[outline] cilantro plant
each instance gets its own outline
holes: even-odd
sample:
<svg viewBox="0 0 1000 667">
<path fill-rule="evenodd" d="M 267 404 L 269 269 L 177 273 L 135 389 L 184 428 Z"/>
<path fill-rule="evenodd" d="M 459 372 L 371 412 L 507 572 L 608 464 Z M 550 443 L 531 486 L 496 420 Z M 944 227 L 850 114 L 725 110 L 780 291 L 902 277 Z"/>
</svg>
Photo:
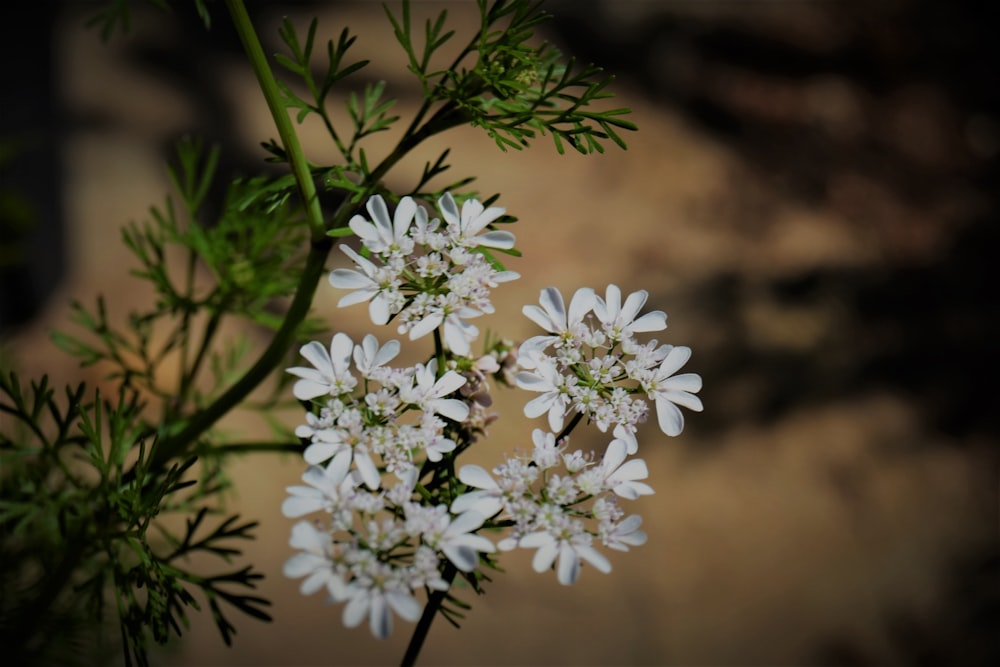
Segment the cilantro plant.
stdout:
<svg viewBox="0 0 1000 667">
<path fill-rule="evenodd" d="M 351 57 L 355 38 L 348 29 L 323 42 L 317 20 L 300 33 L 287 19 L 278 31 L 285 50 L 267 58 L 242 0 L 224 0 L 225 15 L 237 30 L 278 133 L 263 144 L 269 161 L 286 166 L 281 174 L 232 181 L 219 211 L 205 202 L 219 175 L 219 152 L 195 140 L 180 143 L 170 174 L 175 191 L 142 223 L 125 226 L 122 239 L 137 261 L 133 274 L 154 287 L 156 299 L 119 326 L 108 315 L 104 300 L 72 306 L 82 333 L 55 333 L 55 343 L 82 363 L 105 368 L 118 393 L 103 397 L 81 385 L 56 392 L 45 379 L 26 383 L 10 370 L 0 374 L 0 633 L 16 664 L 72 661 L 73 655 L 109 655 L 119 637 L 126 664 L 147 664 L 148 648 L 184 631 L 191 613 L 209 610 L 226 644 L 232 641 L 234 613 L 269 621 L 268 602 L 254 592 L 262 573 L 239 561 L 256 524 L 226 512 L 219 496 L 230 484 L 225 472 L 231 455 L 283 451 L 303 456 L 303 484 L 291 487 L 281 510 L 293 523 L 285 574 L 343 604 L 342 620 L 348 627 L 366 623 L 375 637 L 389 636 L 396 617 L 416 623 L 403 664 L 413 664 L 436 616 L 457 625 L 470 605 L 451 591 L 457 577 L 481 594 L 505 550 L 533 548 L 535 571 L 554 569 L 561 584 L 574 584 L 584 562 L 605 573 L 612 568 L 597 546 L 625 550 L 646 542 L 638 518 L 620 504 L 652 492 L 636 435 L 653 408 L 663 433 L 678 435 L 684 426 L 679 406 L 701 411 L 699 375 L 678 373 L 691 351 L 646 338 L 667 326 L 663 311 L 641 313 L 647 292 L 580 288 L 567 303 L 555 288 L 542 288 L 540 302 L 522 310 L 543 332 L 518 345 L 501 337 L 482 340 L 474 319 L 493 310 L 491 291 L 520 276 L 504 267 L 503 257 L 520 254 L 506 209 L 468 189 L 472 174 L 446 181 L 449 151 L 428 156 L 420 177 L 403 192 L 389 191 L 384 179 L 404 156 L 423 153 L 425 140 L 464 123 L 483 128 L 502 150 L 521 150 L 547 135 L 558 151 L 602 152 L 635 128 L 621 108 L 595 110 L 593 102 L 608 98 L 611 78 L 592 65 L 582 66 L 532 37 L 546 16 L 532 0 L 478 0 L 479 28 L 462 37 L 450 28 L 446 11 L 417 27 L 406 2 L 385 12 L 424 98 L 411 119 L 396 115 L 392 92 L 383 81 L 358 87 L 351 77 L 368 63 Z M 524 415 L 547 418 L 530 445 L 490 470 L 460 463 L 459 457 L 488 433 L 492 386 L 505 385 L 530 392 Z M 313 341 L 336 321 L 310 309 L 319 286 L 341 292 L 340 306 L 366 305 L 376 332 L 356 342 L 343 333 Z M 274 431 L 266 441 L 232 442 L 215 425 L 236 408 L 252 408 L 270 420 Z M 323 124 L 339 157 L 333 165 L 310 162 L 300 144 L 295 126 L 313 115 Z M 585 420 L 609 436 L 603 454 L 570 449 L 570 433 Z M 93 19 L 105 39 L 128 27 L 129 2 L 116 0 Z M 254 358 L 246 341 L 223 334 L 236 321 L 270 331 L 266 347 Z M 424 349 L 423 361 L 394 367 L 402 342 L 386 339 L 385 326 Z M 370 149 L 369 137 L 405 123 L 396 145 L 383 155 Z M 276 407 L 295 401 L 304 411 L 303 422 L 292 430 L 273 417 Z M 335 245 L 354 267 L 327 270 Z M 208 29 L 217 7 L 194 1 Z M 297 351 L 307 363 L 277 373 Z M 272 392 L 250 403 L 249 394 L 266 385 Z"/>
</svg>

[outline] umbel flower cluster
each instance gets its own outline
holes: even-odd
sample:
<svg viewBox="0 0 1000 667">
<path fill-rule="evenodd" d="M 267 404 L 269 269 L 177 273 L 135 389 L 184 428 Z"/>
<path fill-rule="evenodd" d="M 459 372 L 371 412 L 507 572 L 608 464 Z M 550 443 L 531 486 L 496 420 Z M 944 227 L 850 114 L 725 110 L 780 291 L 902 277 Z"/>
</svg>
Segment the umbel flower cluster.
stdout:
<svg viewBox="0 0 1000 667">
<path fill-rule="evenodd" d="M 638 451 L 637 430 L 654 404 L 662 432 L 677 436 L 684 426 L 679 406 L 701 411 L 699 375 L 677 373 L 690 356 L 689 348 L 639 341 L 635 336 L 666 329 L 666 315 L 659 310 L 639 315 L 648 295 L 642 290 L 623 298 L 619 288 L 610 284 L 602 297 L 588 287 L 575 292 L 567 309 L 558 289 L 543 289 L 539 305 L 524 306 L 523 313 L 545 331 L 516 347 L 501 341 L 475 357 L 470 351 L 480 332 L 469 320 L 493 311 L 490 290 L 519 276 L 502 268 L 489 251 L 513 249 L 514 235 L 492 227 L 506 211 L 469 198 L 459 207 L 449 193 L 437 200 L 439 219 L 408 197 L 401 199 L 392 217 L 382 197 L 371 197 L 366 206 L 371 219 L 355 215 L 349 226 L 363 245 L 361 252 L 342 246 L 356 268 L 333 270 L 329 280 L 334 287 L 353 290 L 340 300 L 340 307 L 367 302 L 374 325 L 393 324 L 412 340 L 434 333 L 435 349 L 426 362 L 403 367 L 391 366 L 401 350 L 398 340 L 381 343 L 370 333 L 358 343 L 340 332 L 328 344 L 309 342 L 300 351 L 310 365 L 287 369 L 298 378 L 292 393 L 310 409 L 295 433 L 306 443 L 304 484 L 290 487 L 281 511 L 300 520 L 292 529 L 291 546 L 299 551 L 285 563 L 285 575 L 301 579 L 304 595 L 324 590 L 333 602 L 344 603 L 343 622 L 353 628 L 366 620 L 377 638 L 390 635 L 394 616 L 415 622 L 422 614 L 419 592 L 447 591 L 458 572 L 474 585 L 481 567 L 491 567 L 497 550 L 534 549 L 533 567 L 538 573 L 553 568 L 561 584 L 575 583 L 585 562 L 603 573 L 612 567 L 597 546 L 623 551 L 646 542 L 639 515 L 628 514 L 619 503 L 652 493 L 644 460 L 632 456 Z M 531 443 L 489 471 L 474 465 L 456 466 L 456 458 L 487 432 L 491 383 L 513 385 L 538 394 L 524 405 L 527 418 L 547 415 L 548 429 L 534 429 Z M 603 454 L 569 449 L 569 434 L 585 418 L 612 435 Z"/>
</svg>

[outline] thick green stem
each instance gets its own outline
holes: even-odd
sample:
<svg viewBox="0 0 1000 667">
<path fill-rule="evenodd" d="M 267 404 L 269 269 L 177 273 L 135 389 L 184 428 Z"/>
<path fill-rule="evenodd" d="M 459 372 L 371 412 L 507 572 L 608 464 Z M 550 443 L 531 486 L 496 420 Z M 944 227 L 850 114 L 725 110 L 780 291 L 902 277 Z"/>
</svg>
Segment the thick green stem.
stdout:
<svg viewBox="0 0 1000 667">
<path fill-rule="evenodd" d="M 280 328 L 258 360 L 232 387 L 205 409 L 195 414 L 182 429 L 159 440 L 153 455 L 153 465 L 162 466 L 172 459 L 185 454 L 193 442 L 250 394 L 282 360 L 289 346 L 294 343 L 297 329 L 308 313 L 328 255 L 333 245 L 333 240 L 325 234 L 325 226 L 316 196 L 315 185 L 272 74 L 242 0 L 225 0 L 235 25 L 250 58 L 287 152 L 306 207 L 313 240 L 295 296 Z M 464 122 L 464 117 L 454 105 L 444 105 L 416 132 L 406 134 L 395 148 L 370 174 L 365 185 L 373 189 L 395 164 L 425 139 Z M 332 217 L 330 228 L 344 227 L 353 208 L 346 200 Z"/>
<path fill-rule="evenodd" d="M 307 257 L 306 264 L 298 288 L 281 327 L 254 365 L 228 390 L 214 402 L 198 413 L 178 432 L 158 441 L 153 456 L 154 465 L 161 465 L 181 454 L 205 431 L 219 419 L 235 407 L 258 386 L 283 359 L 287 350 L 295 340 L 298 326 L 308 314 L 319 279 L 323 275 L 326 259 L 333 244 L 332 239 L 325 237 L 319 242 L 313 244 Z"/>
<path fill-rule="evenodd" d="M 258 37 L 242 0 L 224 0 L 236 30 L 244 47 L 276 126 L 301 194 L 314 240 L 322 237 L 325 232 L 323 216 L 310 170 L 275 78 L 265 55 Z"/>
</svg>

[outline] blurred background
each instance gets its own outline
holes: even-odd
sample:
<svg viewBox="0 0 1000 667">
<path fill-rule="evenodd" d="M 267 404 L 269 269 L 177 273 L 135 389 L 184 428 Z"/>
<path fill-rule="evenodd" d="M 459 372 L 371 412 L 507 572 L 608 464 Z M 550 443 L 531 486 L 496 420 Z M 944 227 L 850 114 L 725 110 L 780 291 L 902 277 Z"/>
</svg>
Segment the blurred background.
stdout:
<svg viewBox="0 0 1000 667">
<path fill-rule="evenodd" d="M 640 132 L 603 156 L 558 155 L 544 137 L 530 151 L 503 154 L 483 132 L 465 127 L 432 142 L 400 166 L 389 185 L 410 183 L 425 161 L 450 144 L 455 174 L 471 174 L 521 221 L 513 228 L 525 257 L 511 264 L 523 278 L 496 291 L 498 315 L 482 324 L 515 339 L 534 333 L 519 310 L 549 284 L 569 292 L 582 285 L 650 291 L 648 307 L 669 313 L 666 341 L 695 349 L 687 368 L 704 376 L 704 414 L 690 415 L 684 435 L 670 440 L 649 423 L 639 437 L 656 494 L 635 503 L 650 542 L 627 554 L 614 553 L 609 576 L 588 569 L 571 589 L 532 571 L 526 555 L 510 554 L 459 632 L 438 619 L 422 655 L 425 665 L 879 665 L 995 664 L 1000 658 L 1000 489 L 997 452 L 998 313 L 995 282 L 1000 95 L 994 5 L 906 0 L 872 2 L 564 0 L 547 5 L 555 17 L 538 36 L 616 74 L 617 104 L 630 107 Z M 2 109 L 0 298 L 1 364 L 25 375 L 102 384 L 100 370 L 80 370 L 48 341 L 51 328 L 70 329 L 68 303 L 104 294 L 118 318 L 150 297 L 143 285 L 126 277 L 133 263 L 120 242 L 120 225 L 143 218 L 168 192 L 165 164 L 178 137 L 192 133 L 222 144 L 225 171 L 246 175 L 264 170 L 261 142 L 276 134 L 220 4 L 210 3 L 216 25 L 207 34 L 185 2 L 172 14 L 139 8 L 130 35 L 105 44 L 83 25 L 99 4 L 42 2 L 20 8 L 18 20 L 2 21 L 7 100 Z M 340 608 L 298 594 L 298 583 L 281 576 L 291 522 L 278 511 L 287 486 L 299 480 L 301 461 L 265 457 L 236 463 L 234 508 L 261 522 L 258 541 L 245 557 L 268 575 L 260 590 L 274 601 L 272 624 L 240 619 L 234 648 L 224 647 L 209 617 L 197 617 L 185 640 L 156 653 L 158 665 L 390 665 L 401 658 L 411 627 L 401 622 L 388 642 L 340 626 Z M 373 60 L 354 82 L 385 80 L 405 119 L 419 96 L 379 2 L 249 3 L 269 52 L 279 50 L 275 29 L 285 14 L 302 23 L 318 15 L 321 39 L 335 38 L 346 24 L 359 35 L 355 55 Z M 490 466 L 531 436 L 520 393 L 497 391 L 500 422 L 469 459 Z M 337 293 L 321 285 L 315 311 L 356 338 L 367 330 L 364 308 L 336 310 Z M 476 26 L 474 2 L 414 2 L 418 18 L 446 8 L 460 36 Z M 307 154 L 318 162 L 334 156 L 317 127 L 302 129 Z M 573 441 L 598 448 L 607 443 L 594 429 Z M 387 150 L 394 135 L 373 140 L 371 151 Z"/>
</svg>

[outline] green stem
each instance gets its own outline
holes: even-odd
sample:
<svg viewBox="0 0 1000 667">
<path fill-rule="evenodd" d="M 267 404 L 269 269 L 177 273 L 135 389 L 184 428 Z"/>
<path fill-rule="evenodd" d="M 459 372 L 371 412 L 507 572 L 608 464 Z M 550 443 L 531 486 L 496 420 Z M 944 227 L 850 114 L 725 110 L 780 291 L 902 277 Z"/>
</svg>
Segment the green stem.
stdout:
<svg viewBox="0 0 1000 667">
<path fill-rule="evenodd" d="M 198 413 L 178 432 L 168 435 L 157 442 L 152 461 L 155 468 L 183 454 L 197 438 L 250 394 L 283 359 L 287 350 L 294 342 L 298 327 L 308 314 L 320 278 L 323 274 L 326 259 L 335 241 L 327 236 L 315 192 L 315 185 L 286 111 L 281 102 L 277 86 L 241 0 L 225 0 L 237 29 L 251 59 L 287 151 L 309 215 L 309 223 L 313 233 L 312 243 L 298 287 L 281 327 L 254 365 L 228 390 L 214 402 Z M 366 185 L 369 189 L 375 187 L 391 168 L 410 151 L 427 138 L 462 123 L 465 119 L 454 104 L 446 104 L 415 132 L 404 136 L 393 150 L 368 176 Z M 345 225 L 354 208 L 346 199 L 331 219 L 330 228 L 335 229 Z"/>
<path fill-rule="evenodd" d="M 296 293 L 281 326 L 268 346 L 251 368 L 217 400 L 198 413 L 178 432 L 158 441 L 153 456 L 153 467 L 161 466 L 171 459 L 179 455 L 205 431 L 237 405 L 257 387 L 283 359 L 288 348 L 294 343 L 298 327 L 308 314 L 319 279 L 324 274 L 326 258 L 333 244 L 332 239 L 325 237 L 318 242 L 314 242 L 307 257 L 305 267 Z"/>
<path fill-rule="evenodd" d="M 242 0 L 225 0 L 225 3 L 250 62 L 277 128 L 279 135 L 298 185 L 314 240 L 321 238 L 325 233 L 323 217 L 311 172 L 274 76 L 252 23 Z"/>
<path fill-rule="evenodd" d="M 428 602 L 415 629 L 401 663 L 402 667 L 411 667 L 415 664 L 423 644 L 429 632 L 431 625 L 447 594 L 447 590 L 436 590 L 428 597 Z M 447 560 L 442 575 L 443 579 L 448 583 L 449 589 L 456 576 L 457 570 L 451 562 Z"/>
</svg>

